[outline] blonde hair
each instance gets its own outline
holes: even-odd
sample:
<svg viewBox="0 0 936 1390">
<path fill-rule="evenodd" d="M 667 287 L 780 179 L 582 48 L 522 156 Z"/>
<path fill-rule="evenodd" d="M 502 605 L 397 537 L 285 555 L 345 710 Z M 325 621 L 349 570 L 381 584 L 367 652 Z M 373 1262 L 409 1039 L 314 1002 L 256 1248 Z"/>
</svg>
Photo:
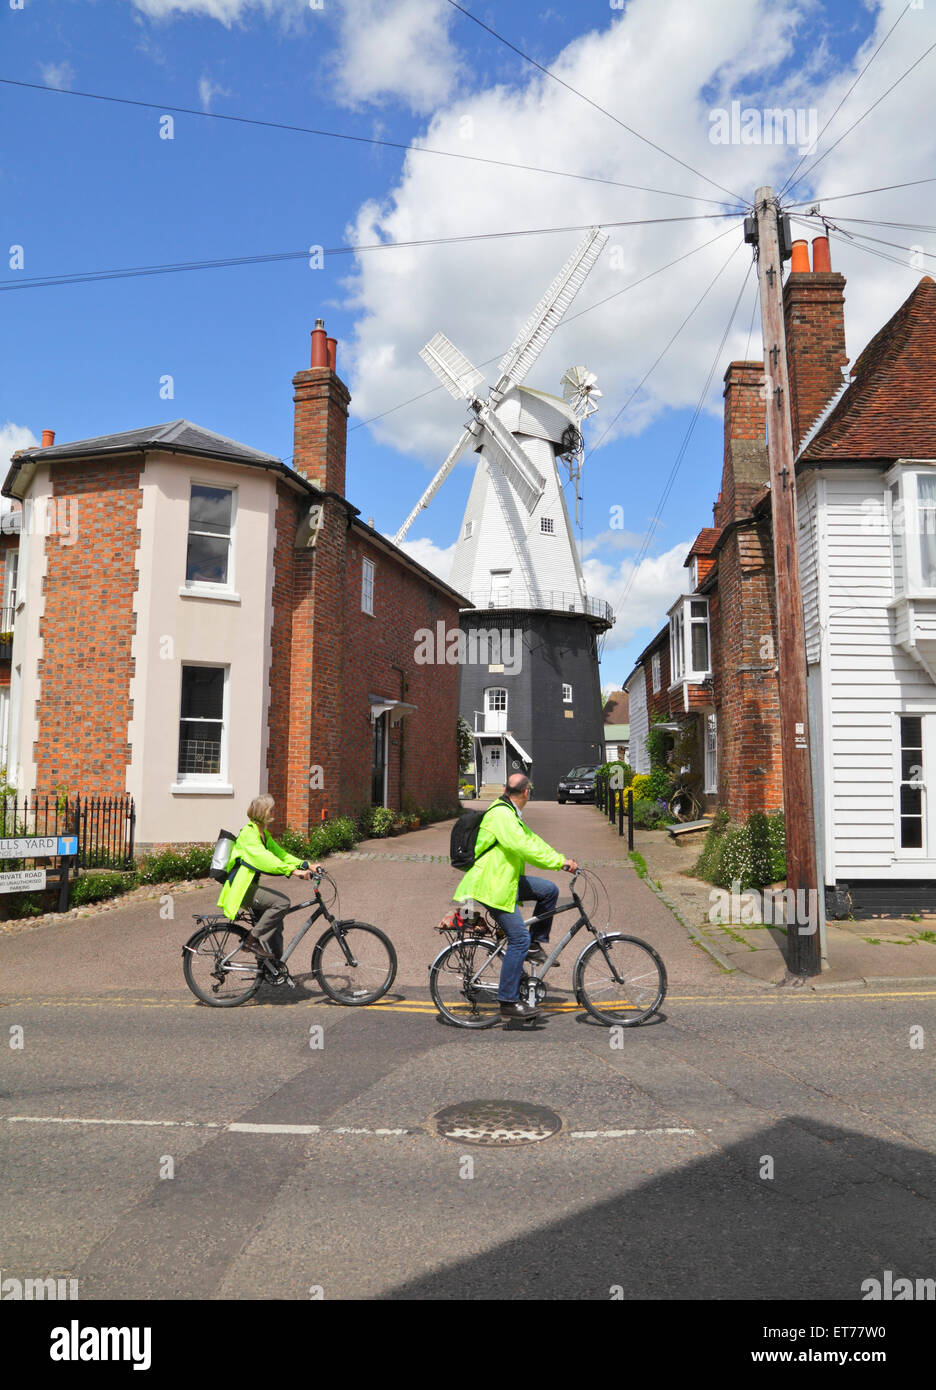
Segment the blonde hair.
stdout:
<svg viewBox="0 0 936 1390">
<path fill-rule="evenodd" d="M 247 815 L 248 819 L 267 828 L 271 819 L 274 806 L 274 798 L 268 794 L 260 794 L 252 800 L 247 809 Z"/>
</svg>

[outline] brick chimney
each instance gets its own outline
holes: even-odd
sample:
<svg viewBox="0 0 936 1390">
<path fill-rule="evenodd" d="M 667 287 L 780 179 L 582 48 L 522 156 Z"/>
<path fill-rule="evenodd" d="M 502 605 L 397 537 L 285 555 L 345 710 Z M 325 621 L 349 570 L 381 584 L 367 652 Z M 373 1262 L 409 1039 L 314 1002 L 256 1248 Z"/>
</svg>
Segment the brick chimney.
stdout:
<svg viewBox="0 0 936 1390">
<path fill-rule="evenodd" d="M 831 270 L 828 238 L 824 236 L 813 239 L 812 269 L 809 265 L 808 250 L 804 241 L 799 257 L 795 257 L 783 291 L 794 444 L 797 448 L 810 428 L 842 383 L 842 369 L 847 363 L 844 323 L 844 276 Z"/>
<path fill-rule="evenodd" d="M 766 446 L 766 408 L 764 396 L 764 368 L 762 362 L 737 361 L 730 363 L 724 377 L 724 458 L 721 491 L 714 510 L 714 524 L 722 528 L 739 517 L 749 515 L 752 502 L 765 486 L 769 476 Z"/>
<path fill-rule="evenodd" d="M 293 466 L 303 477 L 329 491 L 345 495 L 347 421 L 350 393 L 336 373 L 337 340 L 327 338 L 323 320 L 317 319 L 312 335 L 310 369 L 298 372 L 293 379 L 295 412 Z"/>
</svg>

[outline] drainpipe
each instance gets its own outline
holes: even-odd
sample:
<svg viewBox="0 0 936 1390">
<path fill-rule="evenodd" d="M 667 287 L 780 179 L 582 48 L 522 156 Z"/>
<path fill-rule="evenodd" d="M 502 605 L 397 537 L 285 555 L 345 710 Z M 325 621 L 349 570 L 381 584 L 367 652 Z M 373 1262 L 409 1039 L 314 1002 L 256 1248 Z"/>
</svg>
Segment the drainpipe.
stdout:
<svg viewBox="0 0 936 1390">
<path fill-rule="evenodd" d="M 400 743 L 398 789 L 398 809 L 403 812 L 403 784 L 405 753 L 405 718 L 400 719 Z M 405 672 L 403 668 L 391 664 L 391 669 L 398 671 L 401 677 L 400 688 L 400 702 L 405 702 L 407 687 Z"/>
</svg>

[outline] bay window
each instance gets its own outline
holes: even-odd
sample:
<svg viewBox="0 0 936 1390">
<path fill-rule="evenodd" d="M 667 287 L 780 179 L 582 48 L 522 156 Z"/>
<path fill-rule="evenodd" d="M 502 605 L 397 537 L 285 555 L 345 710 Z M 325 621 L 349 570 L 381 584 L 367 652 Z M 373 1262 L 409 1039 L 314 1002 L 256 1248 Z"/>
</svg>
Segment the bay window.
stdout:
<svg viewBox="0 0 936 1390">
<path fill-rule="evenodd" d="M 936 465 L 924 469 L 900 464 L 888 475 L 892 545 L 896 594 L 912 596 L 936 594 Z"/>
<path fill-rule="evenodd" d="M 684 596 L 669 610 L 670 624 L 670 657 L 671 687 L 683 681 L 700 681 L 711 673 L 708 599 L 695 596 Z"/>
</svg>

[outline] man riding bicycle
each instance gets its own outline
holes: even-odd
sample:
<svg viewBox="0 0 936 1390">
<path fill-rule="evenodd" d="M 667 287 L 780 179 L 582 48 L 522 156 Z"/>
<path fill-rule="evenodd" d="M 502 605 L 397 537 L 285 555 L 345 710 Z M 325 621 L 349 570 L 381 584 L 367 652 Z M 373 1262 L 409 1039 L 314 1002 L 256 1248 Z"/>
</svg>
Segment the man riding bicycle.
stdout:
<svg viewBox="0 0 936 1390">
<path fill-rule="evenodd" d="M 501 1019 L 529 1019 L 539 1014 L 539 1008 L 519 999 L 519 987 L 525 958 L 541 964 L 547 957 L 542 945 L 548 940 L 552 919 L 550 915 L 558 900 L 558 886 L 546 880 L 524 875 L 526 862 L 546 869 L 576 872 L 579 866 L 532 832 L 524 823 L 522 813 L 529 799 L 532 786 L 528 777 L 518 773 L 509 777 L 503 794 L 488 810 L 479 824 L 475 846 L 475 863 L 461 879 L 453 896 L 455 902 L 476 901 L 484 905 L 508 938 L 498 989 Z M 519 910 L 519 902 L 536 901 L 536 914 L 547 913 L 545 920 L 536 924 L 533 941 Z"/>
</svg>

